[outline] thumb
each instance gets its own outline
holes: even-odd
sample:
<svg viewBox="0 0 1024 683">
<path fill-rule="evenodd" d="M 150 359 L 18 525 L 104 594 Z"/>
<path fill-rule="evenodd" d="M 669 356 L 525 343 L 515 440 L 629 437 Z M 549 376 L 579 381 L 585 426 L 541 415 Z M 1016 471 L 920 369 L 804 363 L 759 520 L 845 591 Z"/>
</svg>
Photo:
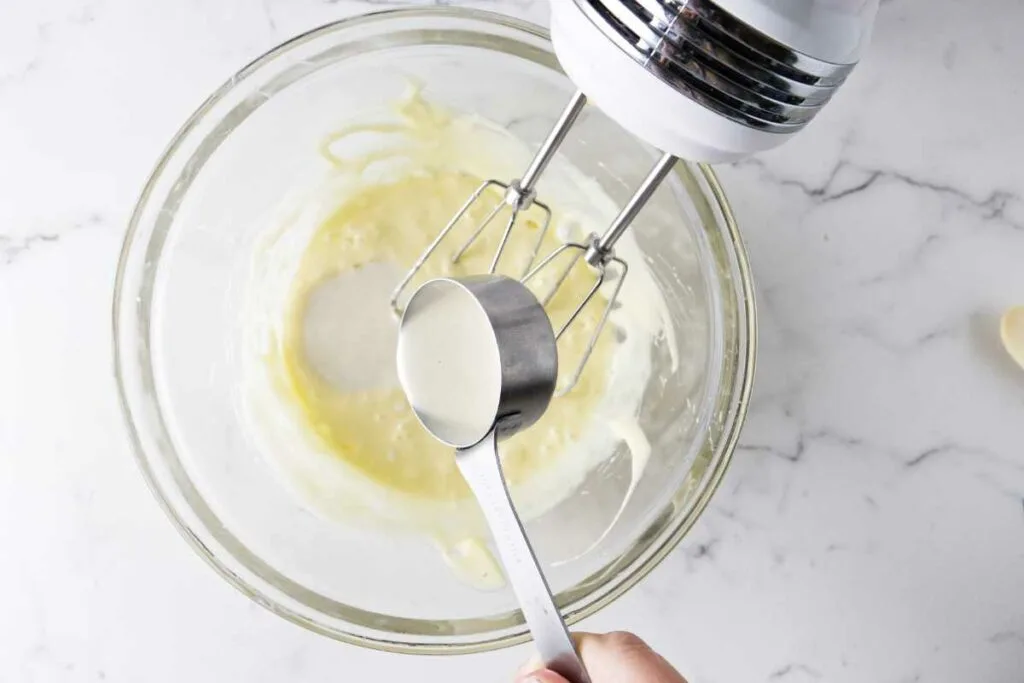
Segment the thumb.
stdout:
<svg viewBox="0 0 1024 683">
<path fill-rule="evenodd" d="M 570 683 L 567 680 L 558 674 L 549 670 L 540 670 L 521 675 L 517 678 L 516 683 Z"/>
</svg>

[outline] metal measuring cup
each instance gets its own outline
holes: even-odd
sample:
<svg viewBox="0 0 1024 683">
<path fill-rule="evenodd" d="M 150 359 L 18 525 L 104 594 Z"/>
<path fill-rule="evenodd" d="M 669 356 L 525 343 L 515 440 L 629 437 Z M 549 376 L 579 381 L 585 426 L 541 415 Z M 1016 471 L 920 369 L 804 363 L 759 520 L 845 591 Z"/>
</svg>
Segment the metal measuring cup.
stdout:
<svg viewBox="0 0 1024 683">
<path fill-rule="evenodd" d="M 543 665 L 574 683 L 589 683 L 589 678 L 578 655 L 514 507 L 501 468 L 497 441 L 532 425 L 543 415 L 554 393 L 558 368 L 556 341 L 548 316 L 534 295 L 519 281 L 496 274 L 456 279 L 434 279 L 422 285 L 410 299 L 403 314 L 398 337 L 398 373 L 401 384 L 418 419 L 435 437 L 456 449 L 456 463 L 482 509 Z"/>
</svg>

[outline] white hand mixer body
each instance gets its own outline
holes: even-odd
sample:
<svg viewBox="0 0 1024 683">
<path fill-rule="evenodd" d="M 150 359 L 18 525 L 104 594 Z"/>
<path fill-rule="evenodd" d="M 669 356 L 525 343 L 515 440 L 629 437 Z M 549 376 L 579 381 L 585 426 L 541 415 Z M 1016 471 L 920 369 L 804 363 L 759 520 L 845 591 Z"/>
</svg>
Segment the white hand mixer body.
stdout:
<svg viewBox="0 0 1024 683">
<path fill-rule="evenodd" d="M 830 98 L 856 64 L 868 41 L 879 0 L 603 0 L 552 0 L 552 38 L 558 58 L 570 78 L 591 101 L 630 132 L 665 152 L 693 161 L 714 163 L 735 160 L 779 145 L 801 130 Z"/>
</svg>

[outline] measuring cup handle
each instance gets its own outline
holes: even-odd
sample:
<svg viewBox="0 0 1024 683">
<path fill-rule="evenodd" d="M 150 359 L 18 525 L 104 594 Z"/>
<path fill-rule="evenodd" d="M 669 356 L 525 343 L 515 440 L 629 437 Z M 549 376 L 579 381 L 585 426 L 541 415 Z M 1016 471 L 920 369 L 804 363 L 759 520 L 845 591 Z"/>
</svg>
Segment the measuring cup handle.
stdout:
<svg viewBox="0 0 1024 683">
<path fill-rule="evenodd" d="M 572 683 L 590 683 L 590 680 L 553 598 L 545 578 L 514 507 L 502 473 L 498 455 L 496 435 L 493 429 L 483 441 L 471 447 L 457 450 L 456 459 L 461 472 L 479 502 L 499 552 L 505 571 L 518 600 L 542 663 L 546 668 L 559 674 Z"/>
</svg>

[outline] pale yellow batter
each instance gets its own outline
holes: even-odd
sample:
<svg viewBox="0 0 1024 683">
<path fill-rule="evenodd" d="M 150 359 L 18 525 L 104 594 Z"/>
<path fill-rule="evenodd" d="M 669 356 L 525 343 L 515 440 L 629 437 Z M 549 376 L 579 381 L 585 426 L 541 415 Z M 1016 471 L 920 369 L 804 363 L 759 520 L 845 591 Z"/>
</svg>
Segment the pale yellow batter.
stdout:
<svg viewBox="0 0 1024 683">
<path fill-rule="evenodd" d="M 398 385 L 359 391 L 331 384 L 308 360 L 304 338 L 311 295 L 338 275 L 373 264 L 395 264 L 398 275 L 410 266 L 483 179 L 443 168 L 425 166 L 388 181 L 368 185 L 351 194 L 317 229 L 304 253 L 293 282 L 284 333 L 274 355 L 266 360 L 279 371 L 290 397 L 301 408 L 305 422 L 333 454 L 381 485 L 410 496 L 440 501 L 466 498 L 471 495 L 456 467 L 451 449 L 439 443 L 417 423 Z M 580 435 L 604 389 L 612 336 L 605 333 L 574 391 L 554 400 L 539 424 L 502 444 L 504 472 L 513 486 L 555 462 Z M 422 278 L 486 272 L 503 231 L 501 216 L 455 265 L 450 258 L 488 211 L 502 199 L 496 191 L 476 204 L 443 247 L 426 263 Z M 567 375 L 574 359 L 579 359 L 601 314 L 602 299 L 588 307 L 560 341 L 561 367 Z M 520 274 L 538 235 L 535 212 L 522 217 L 503 257 L 501 271 Z M 594 274 L 577 267 L 547 308 L 555 321 L 567 316 L 594 283 Z M 423 137 L 448 124 L 438 113 L 415 101 L 402 112 L 412 127 Z M 547 253 L 559 245 L 553 230 L 549 230 L 540 253 Z M 364 323 L 352 311 L 333 311 L 355 327 Z M 341 138 L 363 130 L 342 132 Z M 387 359 L 393 364 L 393 349 Z M 344 167 L 345 161 L 331 157 Z"/>
<path fill-rule="evenodd" d="M 398 385 L 394 370 L 396 322 L 386 304 L 391 288 L 485 177 L 514 178 L 528 163 L 531 151 L 501 128 L 475 117 L 453 116 L 427 104 L 415 93 L 391 113 L 373 113 L 371 123 L 348 126 L 324 142 L 321 152 L 329 164 L 325 181 L 279 221 L 254 259 L 246 337 L 259 366 L 249 370 L 248 409 L 263 451 L 310 508 L 331 520 L 426 533 L 435 539 L 459 576 L 480 588 L 501 585 L 501 575 L 482 539 L 488 538 L 478 509 L 456 467 L 452 450 L 434 440 L 415 419 Z M 574 390 L 554 400 L 542 420 L 501 445 L 504 470 L 520 513 L 526 519 L 537 517 L 563 500 L 624 440 L 646 460 L 647 446 L 635 421 L 650 372 L 650 347 L 669 321 L 664 302 L 628 233 L 617 249 L 632 265 L 620 303 Z M 540 192 L 555 211 L 540 254 L 549 253 L 564 240 L 603 230 L 618 209 L 594 182 L 557 159 L 541 181 Z M 502 215 L 456 265 L 450 257 L 499 198 L 497 192 L 479 203 L 427 264 L 420 278 L 487 272 L 504 224 Z M 562 378 L 574 369 L 602 313 L 604 298 L 597 298 L 559 342 Z M 528 213 L 520 219 L 498 271 L 519 276 L 538 234 L 537 214 Z M 593 273 L 578 267 L 547 308 L 555 323 L 563 319 L 593 285 Z M 554 268 L 532 285 L 542 292 L 558 272 Z"/>
</svg>

